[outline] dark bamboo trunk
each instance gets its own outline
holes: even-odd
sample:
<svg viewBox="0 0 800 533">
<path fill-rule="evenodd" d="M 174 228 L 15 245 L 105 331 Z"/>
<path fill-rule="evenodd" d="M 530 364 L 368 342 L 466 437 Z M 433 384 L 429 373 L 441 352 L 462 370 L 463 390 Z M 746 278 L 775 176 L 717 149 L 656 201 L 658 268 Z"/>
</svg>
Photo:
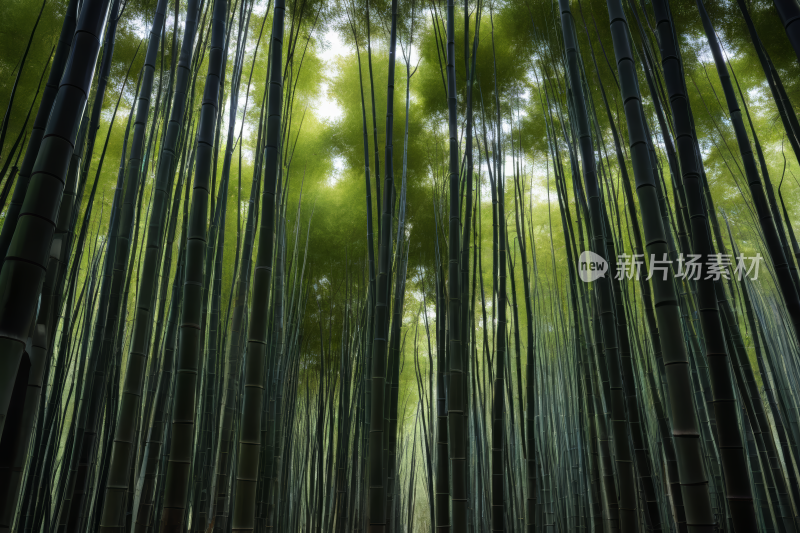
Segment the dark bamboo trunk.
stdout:
<svg viewBox="0 0 800 533">
<path fill-rule="evenodd" d="M 10 205 L 8 209 L 0 235 L 0 258 L 4 258 L 8 253 L 9 247 L 17 226 L 21 208 L 24 201 L 38 155 L 43 145 L 43 139 L 66 66 L 68 59 L 72 54 L 73 39 L 76 33 L 76 25 L 78 14 L 78 0 L 69 0 L 52 64 L 30 136 Z"/>
<path fill-rule="evenodd" d="M 705 342 L 705 350 L 710 371 L 719 450 L 725 479 L 726 492 L 735 531 L 757 531 L 756 516 L 746 463 L 743 438 L 738 424 L 736 402 L 728 364 L 728 356 L 724 341 L 713 281 L 700 279 L 696 282 L 699 314 Z M 656 0 L 654 7 L 661 47 L 662 65 L 671 107 L 683 181 L 686 194 L 688 214 L 690 219 L 693 251 L 706 258 L 713 252 L 709 226 L 703 201 L 702 166 L 695 148 L 695 137 L 691 121 L 689 104 L 682 78 L 682 68 L 672 18 L 665 0 Z M 687 507 L 687 522 L 691 510 Z"/>
<path fill-rule="evenodd" d="M 800 300 L 784 250 L 783 244 L 776 226 L 780 219 L 776 221 L 769 206 L 742 115 L 714 28 L 701 0 L 697 0 L 696 4 L 700 13 L 707 39 L 709 43 L 720 80 L 745 170 L 746 177 L 767 249 L 772 260 L 774 274 L 795 331 L 796 338 L 800 341 Z M 792 8 L 795 12 L 794 17 L 800 17 L 800 7 L 791 1 Z M 784 0 L 777 0 L 776 5 L 780 11 L 780 6 L 784 4 Z M 800 33 L 800 24 L 793 24 L 793 28 Z"/>
<path fill-rule="evenodd" d="M 37 154 L 35 164 L 31 165 L 30 186 L 22 188 L 20 196 L 24 198 L 25 209 L 16 221 L 16 228 L 7 217 L 3 230 L 12 233 L 0 275 L 0 292 L 5 295 L 4 305 L 0 311 L 0 330 L 3 334 L 0 344 L 0 351 L 3 355 L 0 370 L 3 379 L 0 398 L 0 427 L 3 438 L 0 442 L 0 449 L 11 445 L 11 437 L 20 431 L 25 403 L 25 386 L 28 381 L 31 356 L 24 353 L 29 330 L 36 314 L 40 295 L 48 266 L 52 239 L 58 224 L 58 214 L 81 121 L 84 114 L 96 62 L 100 47 L 100 39 L 109 5 L 108 0 L 88 0 L 77 26 L 74 45 L 64 55 L 64 61 L 67 66 L 53 97 L 53 111 L 45 113 L 46 127 L 42 132 L 41 150 Z M 13 518 L 13 511 L 0 516 L 0 531 L 9 530 Z M 6 460 L 11 458 L 6 448 L 2 455 Z M 17 495 L 1 495 L 4 502 L 9 496 L 15 500 Z"/>
<path fill-rule="evenodd" d="M 650 148 L 651 143 L 647 132 L 625 15 L 620 1 L 608 0 L 608 10 L 628 128 L 629 144 L 648 253 L 653 272 L 661 260 L 661 272 L 652 276 L 655 298 L 654 302 L 671 412 L 672 436 L 676 445 L 678 465 L 683 501 L 692 501 L 692 515 L 687 517 L 687 527 L 695 530 L 712 527 L 713 517 L 706 475 L 702 465 L 699 427 L 692 398 L 686 394 L 692 388 L 687 349 L 681 338 L 680 311 L 671 271 L 667 267 L 668 247 L 667 230 L 662 223 L 663 215 L 655 180 L 659 178 L 655 173 Z M 657 507 L 651 507 L 650 520 L 657 520 Z M 633 380 L 632 368 L 628 373 Z M 686 465 L 698 465 L 691 468 Z"/>
<path fill-rule="evenodd" d="M 264 188 L 262 193 L 260 231 L 254 277 L 253 296 L 247 343 L 244 374 L 244 387 L 238 458 L 236 470 L 235 495 L 232 522 L 233 531 L 251 531 L 255 528 L 256 500 L 262 432 L 261 411 L 264 399 L 264 369 L 267 364 L 267 348 L 269 344 L 268 310 L 270 290 L 273 276 L 273 256 L 275 237 L 276 196 L 281 160 L 281 120 L 283 108 L 283 51 L 285 4 L 282 0 L 276 0 L 273 13 L 273 22 L 270 51 L 269 93 L 266 144 L 264 152 Z"/>
<path fill-rule="evenodd" d="M 387 92 L 386 139 L 385 155 L 386 167 L 384 193 L 379 199 L 382 205 L 381 220 L 379 227 L 379 251 L 376 296 L 375 300 L 373 349 L 371 365 L 371 398 L 370 429 L 368 457 L 368 532 L 373 533 L 383 533 L 386 529 L 387 514 L 386 503 L 387 494 L 386 473 L 383 456 L 387 434 L 384 411 L 386 407 L 387 360 L 389 329 L 389 303 L 392 238 L 391 234 L 393 207 L 393 152 L 392 135 L 394 123 L 393 116 L 396 44 L 397 34 L 397 0 L 392 0 L 392 18 L 389 53 L 389 72 Z"/>
<path fill-rule="evenodd" d="M 455 71 L 455 17 L 453 0 L 448 0 L 447 11 L 447 84 L 449 151 L 448 161 L 449 183 L 448 274 L 448 362 L 449 382 L 447 386 L 447 407 L 451 485 L 452 526 L 455 531 L 466 531 L 468 518 L 467 472 L 467 447 L 468 425 L 466 364 L 463 355 L 461 306 L 460 301 L 461 293 L 459 259 L 460 238 L 461 232 L 459 162 L 457 119 L 457 101 Z"/>
<path fill-rule="evenodd" d="M 619 358 L 615 316 L 610 281 L 607 276 L 596 280 L 595 286 L 605 362 L 608 369 L 612 432 L 619 496 L 620 531 L 638 531 L 637 498 L 632 455 L 628 438 L 628 421 L 625 414 L 624 385 L 622 370 Z M 594 254 L 606 256 L 604 215 L 597 177 L 581 78 L 579 68 L 573 21 L 567 0 L 560 0 L 563 39 L 567 55 L 568 77 L 572 96 L 570 103 L 574 109 L 573 118 L 577 120 L 576 126 L 582 161 L 582 171 L 590 220 L 589 226 Z"/>
</svg>

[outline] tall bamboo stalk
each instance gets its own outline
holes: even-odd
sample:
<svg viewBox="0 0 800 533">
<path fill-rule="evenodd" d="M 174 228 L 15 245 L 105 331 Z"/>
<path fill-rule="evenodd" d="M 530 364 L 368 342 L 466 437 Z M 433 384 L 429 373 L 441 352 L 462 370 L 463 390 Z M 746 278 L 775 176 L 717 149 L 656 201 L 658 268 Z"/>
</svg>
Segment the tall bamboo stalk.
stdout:
<svg viewBox="0 0 800 533">
<path fill-rule="evenodd" d="M 57 225 L 58 209 L 60 205 L 81 119 L 84 112 L 100 46 L 100 38 L 109 4 L 108 0 L 88 0 L 77 26 L 74 45 L 69 51 L 69 60 L 65 57 L 66 68 L 53 100 L 53 110 L 42 134 L 44 138 L 30 177 L 30 185 L 24 192 L 24 208 L 16 223 L 0 273 L 0 291 L 5 297 L 0 313 L 0 351 L 3 355 L 1 365 L 3 380 L 0 396 L 0 427 L 3 437 L 0 447 L 19 430 L 25 402 L 25 388 L 31 366 L 30 355 L 25 357 L 25 343 L 36 312 L 50 254 L 50 247 Z M 10 528 L 13 516 L 3 516 L 0 520 L 0 530 L 5 531 Z"/>
<path fill-rule="evenodd" d="M 152 201 L 153 206 L 148 231 L 146 248 L 140 276 L 140 287 L 137 292 L 138 302 L 134 319 L 134 334 L 131 344 L 129 360 L 139 358 L 139 365 L 129 368 L 128 375 L 133 371 L 143 373 L 150 349 L 149 343 L 150 325 L 153 321 L 153 308 L 157 274 L 161 257 L 170 190 L 172 190 L 172 180 L 176 173 L 178 158 L 178 144 L 182 134 L 185 112 L 187 106 L 192 57 L 199 12 L 198 0 L 189 0 L 187 7 L 187 17 L 176 74 L 177 79 L 170 114 L 161 148 Z M 162 386 L 162 405 L 166 398 L 167 382 Z M 158 460 L 160 450 L 155 448 L 153 460 Z M 148 509 L 148 517 L 142 517 L 147 524 L 151 519 Z M 139 523 L 139 516 L 134 516 L 134 521 Z M 136 379 L 143 380 L 141 373 Z M 176 309 L 176 304 L 172 303 L 172 309 Z M 172 350 L 172 345 L 166 348 Z"/>
<path fill-rule="evenodd" d="M 625 412 L 622 369 L 620 365 L 610 280 L 606 276 L 596 280 L 596 297 L 601 327 L 603 351 L 608 369 L 612 431 L 619 495 L 620 531 L 638 531 L 637 506 L 632 454 L 627 436 L 629 431 Z M 604 230 L 605 223 L 597 177 L 582 84 L 579 71 L 574 25 L 567 0 L 560 0 L 562 31 L 566 55 L 569 84 L 572 91 L 571 105 L 574 109 L 573 117 L 578 121 L 576 125 L 581 156 L 582 171 L 590 220 L 589 226 L 593 251 L 602 257 L 606 255 Z"/>
<path fill-rule="evenodd" d="M 387 377 L 387 360 L 389 329 L 389 303 L 392 238 L 391 234 L 393 207 L 393 127 L 394 123 L 393 116 L 396 44 L 397 38 L 397 0 L 392 0 L 392 13 L 389 56 L 389 73 L 387 87 L 387 100 L 385 160 L 386 167 L 384 193 L 380 199 L 382 203 L 379 243 L 377 283 L 375 303 L 373 349 L 371 365 L 371 399 L 370 428 L 368 458 L 368 520 L 370 533 L 382 533 L 386 530 L 387 512 L 386 505 L 387 485 L 383 457 L 384 443 L 387 438 L 384 416 L 385 405 L 387 400 L 385 392 Z"/>
<path fill-rule="evenodd" d="M 759 221 L 764 240 L 772 262 L 774 273 L 795 331 L 796 338 L 800 341 L 800 297 L 794 282 L 774 218 L 767 199 L 744 122 L 717 36 L 702 0 L 696 0 L 707 39 L 710 46 L 722 87 L 745 170 L 745 174 Z M 796 11 L 796 16 L 800 16 L 800 8 L 794 4 Z M 775 6 L 783 3 L 779 0 Z M 799 32 L 800 25 L 796 25 Z"/>
<path fill-rule="evenodd" d="M 194 427 L 198 367 L 202 349 L 200 327 L 201 319 L 207 231 L 206 222 L 208 209 L 213 141 L 216 127 L 223 59 L 227 6 L 227 0 L 215 0 L 213 10 L 209 63 L 203 97 L 196 146 L 196 165 L 186 238 L 186 261 L 183 282 L 182 306 L 178 339 L 177 357 L 169 459 L 166 470 L 163 506 L 160 528 L 162 532 L 182 531 L 188 496 L 193 455 Z"/>
<path fill-rule="evenodd" d="M 275 0 L 270 50 L 269 92 L 266 143 L 263 159 L 264 163 L 264 188 L 262 194 L 260 232 L 253 284 L 253 296 L 244 372 L 244 391 L 235 486 L 236 495 L 232 520 L 233 531 L 252 531 L 255 527 L 256 495 L 261 447 L 261 412 L 265 383 L 264 369 L 267 364 L 268 328 L 267 320 L 272 274 L 276 204 L 276 190 L 280 168 L 280 144 L 283 95 L 283 51 L 285 4 L 282 0 Z"/>
<path fill-rule="evenodd" d="M 47 82 L 41 99 L 19 175 L 0 235 L 0 258 L 5 258 L 8 252 L 11 241 L 16 230 L 21 209 L 43 141 L 44 135 L 68 60 L 72 53 L 78 15 L 78 0 L 70 0 L 67 7 Z"/>
<path fill-rule="evenodd" d="M 691 386 L 687 350 L 682 338 L 678 300 L 673 279 L 673 272 L 668 268 L 667 239 L 662 217 L 649 150 L 650 142 L 646 135 L 646 127 L 633 56 L 628 36 L 627 22 L 620 0 L 608 0 L 607 4 L 626 118 L 628 126 L 629 146 L 643 224 L 645 241 L 653 273 L 661 260 L 661 273 L 652 276 L 655 309 L 671 410 L 672 434 L 676 447 L 681 490 L 684 502 L 693 502 L 687 509 L 687 525 L 690 530 L 705 530 L 713 528 L 714 521 L 703 459 L 698 423 L 693 398 L 689 393 Z M 651 511 L 651 520 L 656 520 Z"/>
<path fill-rule="evenodd" d="M 705 350 L 710 372 L 719 450 L 725 479 L 725 493 L 730 505 L 730 511 L 736 531 L 755 531 L 757 527 L 752 491 L 748 479 L 743 439 L 738 424 L 736 403 L 728 365 L 728 355 L 725 347 L 713 281 L 701 279 L 696 282 L 699 314 L 705 342 Z M 656 0 L 654 5 L 661 50 L 662 64 L 676 135 L 676 141 L 692 231 L 692 250 L 707 258 L 713 252 L 705 209 L 703 204 L 702 165 L 699 154 L 695 151 L 695 138 L 690 116 L 689 103 L 682 78 L 682 68 L 673 21 L 668 5 L 662 0 Z M 687 506 L 687 520 L 691 510 L 688 506 L 689 500 L 684 499 Z"/>
<path fill-rule="evenodd" d="M 448 160 L 449 186 L 448 267 L 448 313 L 448 366 L 447 403 L 448 433 L 450 440 L 449 456 L 451 479 L 451 525 L 455 531 L 466 531 L 468 510 L 467 479 L 468 470 L 466 445 L 468 432 L 467 421 L 467 382 L 465 374 L 466 368 L 462 342 L 461 295 L 459 272 L 459 253 L 461 228 L 460 217 L 460 195 L 458 135 L 457 124 L 457 102 L 455 72 L 455 17 L 453 0 L 448 0 L 447 9 L 447 86 L 449 153 Z"/>
</svg>

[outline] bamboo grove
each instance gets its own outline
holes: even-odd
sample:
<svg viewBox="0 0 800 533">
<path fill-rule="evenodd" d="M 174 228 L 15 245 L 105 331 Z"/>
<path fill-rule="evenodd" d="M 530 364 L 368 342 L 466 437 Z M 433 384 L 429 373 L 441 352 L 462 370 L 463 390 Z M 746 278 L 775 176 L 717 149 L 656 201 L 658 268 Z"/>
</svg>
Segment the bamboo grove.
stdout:
<svg viewBox="0 0 800 533">
<path fill-rule="evenodd" d="M 10 0 L 0 8 L 0 258 L 0 532 L 535 532 L 800 532 L 800 247 L 794 228 L 800 214 L 800 5 L 794 0 L 334 0 Z"/>
</svg>

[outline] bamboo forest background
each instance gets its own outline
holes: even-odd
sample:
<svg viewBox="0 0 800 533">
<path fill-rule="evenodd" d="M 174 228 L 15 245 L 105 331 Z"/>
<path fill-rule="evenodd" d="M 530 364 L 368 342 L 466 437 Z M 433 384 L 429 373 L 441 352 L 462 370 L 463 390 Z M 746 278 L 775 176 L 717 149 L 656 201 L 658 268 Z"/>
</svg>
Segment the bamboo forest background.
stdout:
<svg viewBox="0 0 800 533">
<path fill-rule="evenodd" d="M 800 523 L 800 248 L 796 235 L 800 201 L 800 9 L 795 0 L 464 0 L 92 0 L 7 0 L 0 3 L 0 307 L 0 532 L 541 531 L 799 532 Z M 590 250 L 609 263 L 606 275 L 586 284 L 578 257 Z M 758 277 L 736 275 L 737 256 L 762 256 Z M 636 253 L 644 256 L 639 279 L 614 277 Z M 697 279 L 682 274 L 690 253 L 708 259 Z M 646 276 L 665 257 L 672 267 Z M 729 277 L 713 276 L 727 257 Z"/>
</svg>

